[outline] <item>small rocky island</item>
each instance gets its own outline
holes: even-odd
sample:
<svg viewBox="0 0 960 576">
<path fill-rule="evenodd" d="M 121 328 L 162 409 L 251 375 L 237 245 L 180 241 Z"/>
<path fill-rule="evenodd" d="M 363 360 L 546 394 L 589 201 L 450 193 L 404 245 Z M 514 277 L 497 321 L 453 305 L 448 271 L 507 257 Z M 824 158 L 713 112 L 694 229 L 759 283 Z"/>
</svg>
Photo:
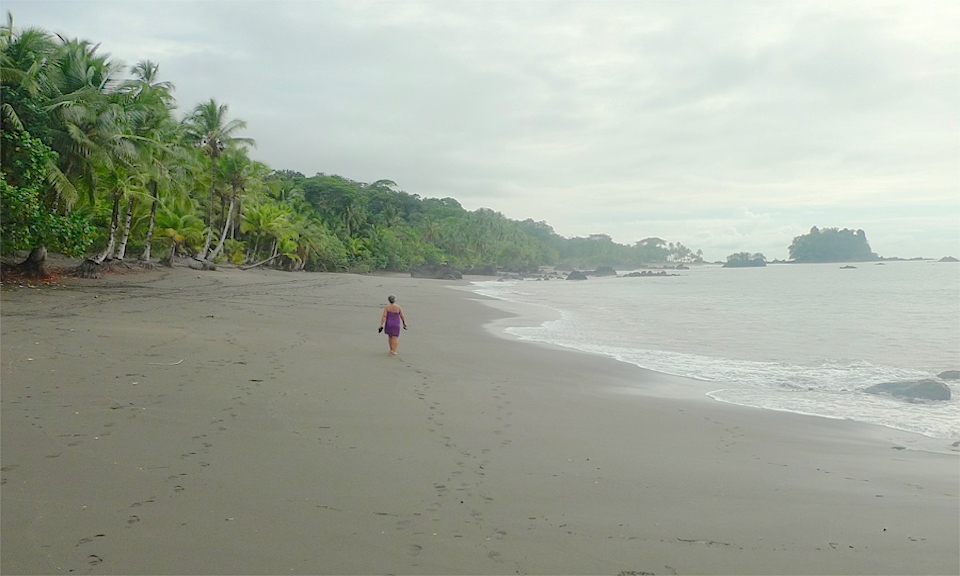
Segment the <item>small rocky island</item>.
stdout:
<svg viewBox="0 0 960 576">
<path fill-rule="evenodd" d="M 762 267 L 766 267 L 766 258 L 762 253 L 752 254 L 744 252 L 728 255 L 726 263 L 722 264 L 724 268 Z"/>
</svg>

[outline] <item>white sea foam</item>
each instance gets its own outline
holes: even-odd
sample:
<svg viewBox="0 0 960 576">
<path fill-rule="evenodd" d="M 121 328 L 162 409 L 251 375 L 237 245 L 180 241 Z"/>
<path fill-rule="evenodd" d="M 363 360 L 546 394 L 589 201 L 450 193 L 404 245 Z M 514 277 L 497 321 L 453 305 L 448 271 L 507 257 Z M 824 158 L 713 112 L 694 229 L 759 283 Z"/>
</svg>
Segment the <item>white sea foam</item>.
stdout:
<svg viewBox="0 0 960 576">
<path fill-rule="evenodd" d="M 585 282 L 483 282 L 474 284 L 475 292 L 499 299 L 543 306 L 559 311 L 559 318 L 537 326 L 511 327 L 505 330 L 516 337 L 608 356 L 643 368 L 713 383 L 709 397 L 733 404 L 859 421 L 946 439 L 960 439 L 960 384 L 948 380 L 954 398 L 948 402 L 913 403 L 863 392 L 866 387 L 883 382 L 935 378 L 938 371 L 960 368 L 960 267 L 927 262 L 870 267 L 858 278 L 834 265 L 804 266 L 771 266 L 746 275 L 737 270 L 703 267 L 681 277 L 592 279 Z"/>
</svg>

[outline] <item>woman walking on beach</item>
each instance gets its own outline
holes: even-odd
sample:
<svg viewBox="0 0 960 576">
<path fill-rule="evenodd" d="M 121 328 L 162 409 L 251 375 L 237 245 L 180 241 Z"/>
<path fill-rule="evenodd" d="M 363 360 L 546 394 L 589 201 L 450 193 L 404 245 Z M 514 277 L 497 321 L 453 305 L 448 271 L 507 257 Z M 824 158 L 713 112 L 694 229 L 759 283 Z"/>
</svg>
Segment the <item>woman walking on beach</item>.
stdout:
<svg viewBox="0 0 960 576">
<path fill-rule="evenodd" d="M 389 304 L 385 306 L 381 320 L 379 331 L 383 332 L 385 330 L 388 337 L 390 354 L 395 356 L 397 353 L 399 334 L 402 323 L 403 330 L 407 329 L 404 316 L 401 307 L 395 303 L 396 299 L 395 295 L 389 295 L 388 300 Z"/>
</svg>

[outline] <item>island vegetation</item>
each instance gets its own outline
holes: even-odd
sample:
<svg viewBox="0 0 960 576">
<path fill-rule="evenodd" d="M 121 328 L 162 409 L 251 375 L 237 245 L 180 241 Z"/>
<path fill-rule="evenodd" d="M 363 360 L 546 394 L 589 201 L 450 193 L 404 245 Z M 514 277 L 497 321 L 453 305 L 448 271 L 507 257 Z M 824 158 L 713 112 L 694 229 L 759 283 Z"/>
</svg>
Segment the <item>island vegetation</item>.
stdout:
<svg viewBox="0 0 960 576">
<path fill-rule="evenodd" d="M 728 256 L 726 261 L 723 265 L 723 267 L 735 268 L 748 267 L 762 267 L 766 266 L 766 257 L 761 253 L 751 254 L 747 252 L 740 252 Z"/>
<path fill-rule="evenodd" d="M 252 158 L 255 140 L 245 135 L 246 122 L 230 116 L 228 106 L 213 99 L 196 105 L 179 118 L 171 82 L 160 80 L 158 63 L 144 60 L 129 68 L 113 60 L 91 41 L 58 37 L 38 28 L 16 29 L 10 14 L 0 33 L 2 128 L 0 239 L 3 254 L 34 249 L 36 272 L 42 273 L 43 248 L 86 259 L 81 270 L 94 276 L 105 263 L 159 261 L 170 265 L 177 256 L 198 263 L 265 264 L 291 270 L 404 271 L 424 264 L 447 264 L 461 268 L 527 268 L 547 265 L 639 267 L 648 264 L 702 262 L 702 253 L 659 238 L 647 238 L 631 245 L 619 244 L 603 233 L 581 238 L 561 238 L 545 221 L 515 221 L 489 208 L 467 210 L 454 198 L 425 198 L 405 191 L 389 179 L 368 183 L 324 173 L 308 176 L 289 170 L 276 170 Z"/>
<path fill-rule="evenodd" d="M 790 258 L 797 262 L 855 262 L 874 261 L 879 259 L 878 255 L 872 252 L 865 233 L 861 228 L 857 230 L 830 228 L 819 229 L 814 225 L 809 233 L 795 237 L 788 249 Z"/>
</svg>

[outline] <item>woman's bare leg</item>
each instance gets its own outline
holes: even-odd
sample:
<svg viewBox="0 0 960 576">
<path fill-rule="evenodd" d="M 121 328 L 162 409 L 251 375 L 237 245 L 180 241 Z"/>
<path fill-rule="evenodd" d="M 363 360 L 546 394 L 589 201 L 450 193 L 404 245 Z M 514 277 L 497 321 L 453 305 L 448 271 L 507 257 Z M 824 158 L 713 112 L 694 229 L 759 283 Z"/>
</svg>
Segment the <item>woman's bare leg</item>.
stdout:
<svg viewBox="0 0 960 576">
<path fill-rule="evenodd" d="M 389 339 L 390 354 L 396 355 L 398 346 L 398 337 L 390 336 Z"/>
</svg>

